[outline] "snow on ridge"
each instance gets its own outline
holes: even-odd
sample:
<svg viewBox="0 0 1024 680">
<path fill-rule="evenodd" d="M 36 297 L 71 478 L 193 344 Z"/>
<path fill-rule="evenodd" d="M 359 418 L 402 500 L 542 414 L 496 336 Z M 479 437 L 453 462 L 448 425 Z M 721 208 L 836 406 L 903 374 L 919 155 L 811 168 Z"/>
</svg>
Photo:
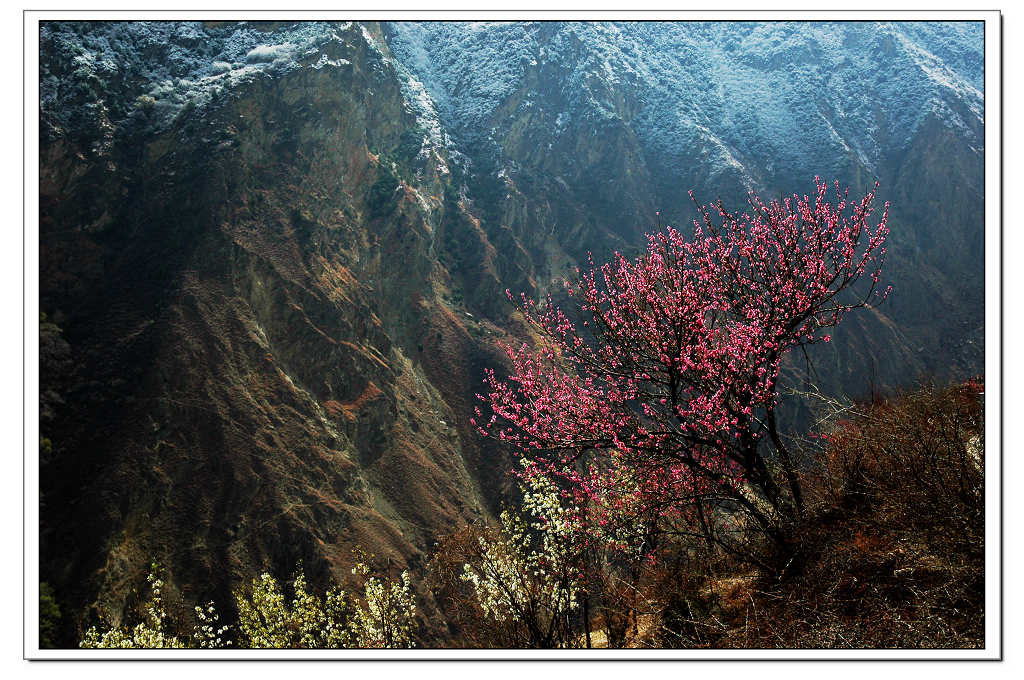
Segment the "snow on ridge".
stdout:
<svg viewBox="0 0 1024 680">
<path fill-rule="evenodd" d="M 258 45 L 245 54 L 245 61 L 248 63 L 255 63 L 272 62 L 278 59 L 287 59 L 292 57 L 297 46 L 287 43 L 272 45 Z"/>
<path fill-rule="evenodd" d="M 41 27 L 41 110 L 64 126 L 78 110 L 95 108 L 98 102 L 121 107 L 120 118 L 132 115 L 131 102 L 148 110 L 150 123 L 156 130 L 168 125 L 185 106 L 204 106 L 222 92 L 263 74 L 282 73 L 297 67 L 299 59 L 315 55 L 322 45 L 332 40 L 342 40 L 339 31 L 344 32 L 352 23 L 298 22 L 268 31 L 247 22 L 212 28 L 200 22 L 44 22 Z M 342 66 L 345 60 L 320 59 L 313 67 Z M 129 91 L 117 91 L 110 88 L 124 88 Z"/>
<path fill-rule="evenodd" d="M 389 45 L 398 62 L 424 86 L 446 126 L 458 134 L 476 131 L 500 103 L 515 90 L 519 83 L 526 63 L 533 59 L 535 44 L 531 34 L 531 24 L 512 22 L 465 22 L 437 23 L 396 22 L 388 24 Z"/>
<path fill-rule="evenodd" d="M 732 149 L 708 128 L 699 124 L 694 124 L 694 127 L 702 133 L 708 141 L 712 143 L 713 147 L 717 152 L 720 159 L 719 168 L 726 167 L 731 168 L 738 172 L 748 185 L 748 189 L 752 188 L 752 182 L 749 173 L 742 163 L 737 160 Z"/>
<path fill-rule="evenodd" d="M 427 142 L 437 147 L 448 147 L 452 142 L 443 128 L 437 108 L 448 105 L 447 99 L 443 97 L 443 90 L 431 82 L 430 61 L 424 42 L 426 36 L 414 23 L 397 28 L 392 27 L 392 37 L 390 47 L 393 53 L 397 45 L 401 45 L 406 57 L 405 61 L 392 59 L 392 63 L 399 75 L 403 93 L 419 124 L 426 134 Z M 426 82 L 430 82 L 431 86 L 427 87 Z"/>
<path fill-rule="evenodd" d="M 565 132 L 564 122 L 618 118 L 632 127 L 642 142 L 659 155 L 671 156 L 700 140 L 730 151 L 719 159 L 727 166 L 742 165 L 738 158 L 772 159 L 789 168 L 813 166 L 825 172 L 850 155 L 871 170 L 884 154 L 909 144 L 923 120 L 931 113 L 970 136 L 972 127 L 950 106 L 954 100 L 963 102 L 980 123 L 983 113 L 978 66 L 983 63 L 983 34 L 974 27 L 948 24 L 801 23 L 797 22 L 655 23 L 564 22 L 560 24 L 422 23 L 390 24 L 388 33 L 394 54 L 423 85 L 444 125 L 459 137 L 470 137 L 497 124 L 491 117 L 508 97 L 520 91 L 527 67 L 561 79 L 548 84 L 544 106 L 564 105 L 551 113 L 553 134 Z M 631 97 L 641 106 L 631 113 L 616 106 L 614 94 Z"/>
<path fill-rule="evenodd" d="M 550 122 L 551 135 L 569 134 L 586 126 L 608 123 L 629 126 L 649 152 L 672 159 L 696 144 L 723 150 L 715 155 L 722 167 L 742 168 L 744 160 L 772 159 L 783 167 L 829 171 L 839 158 L 853 157 L 870 170 L 884 154 L 908 144 L 925 118 L 931 114 L 970 139 L 983 122 L 983 30 L 971 24 L 742 22 L 712 23 L 670 22 L 397 22 L 384 25 L 385 46 L 363 25 L 302 21 L 267 31 L 245 23 L 213 29 L 198 22 L 44 22 L 41 31 L 41 108 L 56 122 L 70 121 L 75 110 L 112 120 L 130 115 L 136 97 L 157 126 L 167 124 L 185 105 L 203 105 L 221 92 L 253 78 L 294 69 L 301 60 L 315 68 L 348 66 L 347 61 L 316 54 L 329 41 L 361 40 L 394 66 L 406 101 L 430 144 L 456 152 L 455 145 L 482 138 L 505 123 L 493 117 L 510 97 L 521 95 L 521 109 Z M 131 93 L 104 89 L 131 86 Z"/>
<path fill-rule="evenodd" d="M 903 33 L 898 31 L 894 33 L 901 44 L 924 74 L 934 83 L 940 87 L 950 90 L 954 96 L 966 102 L 972 113 L 983 120 L 983 109 L 984 95 L 979 89 L 975 87 L 962 76 L 948 67 L 934 54 L 910 39 Z"/>
</svg>

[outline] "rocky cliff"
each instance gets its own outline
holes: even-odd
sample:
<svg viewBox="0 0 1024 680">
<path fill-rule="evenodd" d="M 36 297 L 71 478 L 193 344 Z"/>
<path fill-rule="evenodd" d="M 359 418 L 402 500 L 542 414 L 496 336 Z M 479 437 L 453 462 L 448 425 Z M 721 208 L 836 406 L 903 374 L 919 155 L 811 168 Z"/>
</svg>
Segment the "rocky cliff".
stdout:
<svg viewBox="0 0 1024 680">
<path fill-rule="evenodd" d="M 67 612 L 66 641 L 102 607 L 116 618 L 153 557 L 168 565 L 170 582 L 187 600 L 229 601 L 230 587 L 266 568 L 284 576 L 301 561 L 314 581 L 345 580 L 355 545 L 377 554 L 377 566 L 419 570 L 437 535 L 489 514 L 501 496 L 506 459 L 477 438 L 467 423 L 484 366 L 502 365 L 495 340 L 523 337 L 503 291 L 558 292 L 560 278 L 591 251 L 598 259 L 615 249 L 635 251 L 658 210 L 675 225 L 693 218 L 685 190 L 738 202 L 746 190 L 806 192 L 814 175 L 834 176 L 858 190 L 877 178 L 894 206 L 889 276 L 896 290 L 887 305 L 850 323 L 843 338 L 815 357 L 817 373 L 833 391 L 909 382 L 917 375 L 964 376 L 983 367 L 983 88 L 981 27 L 973 24 L 452 24 L 79 22 L 44 24 L 40 37 L 40 309 L 62 329 L 72 360 L 43 373 L 61 387 L 42 429 L 53 445 L 42 464 L 41 579 L 52 583 Z"/>
</svg>

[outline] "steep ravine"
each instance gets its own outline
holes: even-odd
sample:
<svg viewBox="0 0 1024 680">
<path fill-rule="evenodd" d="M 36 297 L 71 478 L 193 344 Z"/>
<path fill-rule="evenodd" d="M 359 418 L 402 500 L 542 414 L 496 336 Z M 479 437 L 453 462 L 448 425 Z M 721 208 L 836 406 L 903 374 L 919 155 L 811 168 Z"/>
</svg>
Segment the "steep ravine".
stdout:
<svg viewBox="0 0 1024 680">
<path fill-rule="evenodd" d="M 265 569 L 287 576 L 301 562 L 314 581 L 346 580 L 356 546 L 376 555 L 376 565 L 420 570 L 424 554 L 443 531 L 488 513 L 480 484 L 493 484 L 497 465 L 486 461 L 463 416 L 471 400 L 470 373 L 500 362 L 474 318 L 450 301 L 451 277 L 438 260 L 438 233 L 475 219 L 443 196 L 452 189 L 436 151 L 422 148 L 400 163 L 391 159 L 415 122 L 406 109 L 394 75 L 356 26 L 330 49 L 343 50 L 345 65 L 305 68 L 247 82 L 155 135 L 122 127 L 109 149 L 77 153 L 65 137 L 43 141 L 42 306 L 62 322 L 75 352 L 77 371 L 55 436 L 61 455 L 43 470 L 44 506 L 41 578 L 54 584 L 69 613 L 69 631 L 90 621 L 83 605 L 95 603 L 118 620 L 120 608 L 152 558 L 167 564 L 172 588 L 181 588 L 187 600 L 230 603 L 230 588 Z M 485 268 L 468 248 L 461 256 L 467 269 Z M 429 592 L 423 592 L 428 617 L 432 615 Z"/>
</svg>

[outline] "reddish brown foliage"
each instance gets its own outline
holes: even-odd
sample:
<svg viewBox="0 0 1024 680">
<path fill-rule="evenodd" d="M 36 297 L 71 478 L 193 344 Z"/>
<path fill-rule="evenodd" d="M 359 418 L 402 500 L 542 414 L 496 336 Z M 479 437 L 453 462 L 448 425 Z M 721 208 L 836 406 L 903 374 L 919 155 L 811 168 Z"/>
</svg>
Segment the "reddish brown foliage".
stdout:
<svg viewBox="0 0 1024 680">
<path fill-rule="evenodd" d="M 693 575 L 663 581 L 662 631 L 654 644 L 715 647 L 912 648 L 964 648 L 984 645 L 984 446 L 979 381 L 946 388 L 925 388 L 854 407 L 850 420 L 838 423 L 829 436 L 820 464 L 801 475 L 808 494 L 808 519 L 803 525 L 801 547 L 780 579 L 770 578 L 708 554 L 708 567 L 695 584 Z"/>
</svg>

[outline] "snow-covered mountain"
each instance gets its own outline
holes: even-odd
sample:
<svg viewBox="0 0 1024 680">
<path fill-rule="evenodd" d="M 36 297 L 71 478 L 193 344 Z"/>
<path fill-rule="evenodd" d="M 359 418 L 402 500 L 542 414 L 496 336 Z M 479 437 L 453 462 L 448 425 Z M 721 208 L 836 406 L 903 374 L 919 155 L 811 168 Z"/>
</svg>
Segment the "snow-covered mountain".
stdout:
<svg viewBox="0 0 1024 680">
<path fill-rule="evenodd" d="M 737 172 L 753 187 L 780 167 L 800 176 L 830 175 L 842 169 L 841 161 L 852 154 L 866 169 L 876 171 L 887 155 L 905 151 L 930 113 L 980 148 L 977 129 L 984 117 L 983 37 L 980 23 L 706 23 L 694 22 L 588 23 L 396 23 L 388 26 L 389 44 L 398 61 L 421 83 L 444 124 L 456 139 L 471 140 L 503 124 L 496 115 L 509 98 L 517 95 L 519 108 L 546 107 L 554 134 L 607 119 L 618 119 L 631 126 L 649 154 L 669 159 L 686 156 L 688 149 L 703 148 L 708 162 L 705 173 Z M 529 72 L 539 72 L 544 91 L 525 89 Z"/>
<path fill-rule="evenodd" d="M 983 29 L 981 23 L 763 22 L 398 22 L 384 25 L 385 46 L 402 77 L 408 103 L 435 142 L 468 143 L 495 133 L 516 112 L 503 109 L 514 96 L 520 110 L 538 107 L 552 122 L 552 134 L 614 118 L 630 125 L 648 152 L 669 160 L 703 148 L 710 173 L 736 171 L 753 187 L 780 166 L 799 176 L 836 173 L 849 155 L 875 173 L 888 156 L 905 151 L 929 114 L 955 129 L 981 153 L 980 127 L 984 118 Z M 60 24 L 43 26 L 43 50 L 60 50 L 70 57 L 70 71 L 50 72 L 44 59 L 40 93 L 43 112 L 64 125 L 80 108 L 117 109 L 116 118 L 132 114 L 131 107 L 154 107 L 157 125 L 168 123 L 186 106 L 200 106 L 242 82 L 300 67 L 345 66 L 326 55 L 347 26 L 326 22 L 297 23 L 268 29 L 255 22 L 213 32 L 199 23 L 117 22 L 104 25 Z M 89 100 L 89 83 L 130 87 L 136 98 L 114 102 L 100 95 Z M 363 30 L 366 40 L 375 46 L 379 40 Z"/>
</svg>

